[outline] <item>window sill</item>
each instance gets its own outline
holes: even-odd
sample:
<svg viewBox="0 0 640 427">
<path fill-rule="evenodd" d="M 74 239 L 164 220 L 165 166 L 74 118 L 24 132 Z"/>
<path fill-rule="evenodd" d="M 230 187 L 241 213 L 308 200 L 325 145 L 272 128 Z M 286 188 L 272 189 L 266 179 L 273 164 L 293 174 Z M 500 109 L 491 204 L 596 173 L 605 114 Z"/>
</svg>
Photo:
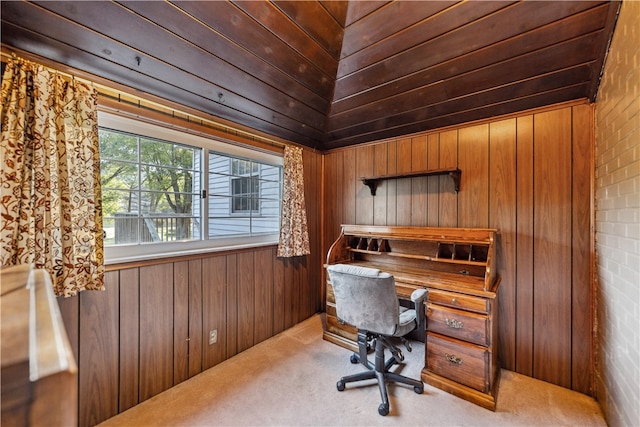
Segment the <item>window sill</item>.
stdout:
<svg viewBox="0 0 640 427">
<path fill-rule="evenodd" d="M 233 243 L 227 243 L 215 246 L 200 246 L 184 248 L 168 247 L 165 250 L 146 253 L 133 254 L 129 253 L 134 246 L 128 247 L 129 251 L 124 251 L 122 247 L 111 247 L 105 248 L 105 266 L 107 271 L 116 270 L 122 268 L 124 264 L 127 267 L 156 264 L 168 262 L 172 259 L 195 258 L 215 253 L 241 251 L 248 249 L 277 246 L 278 241 L 270 236 L 266 239 L 253 239 L 248 241 Z M 136 249 L 147 245 L 135 245 Z M 198 242 L 211 244 L 210 241 Z M 118 252 L 122 252 L 119 256 Z"/>
</svg>

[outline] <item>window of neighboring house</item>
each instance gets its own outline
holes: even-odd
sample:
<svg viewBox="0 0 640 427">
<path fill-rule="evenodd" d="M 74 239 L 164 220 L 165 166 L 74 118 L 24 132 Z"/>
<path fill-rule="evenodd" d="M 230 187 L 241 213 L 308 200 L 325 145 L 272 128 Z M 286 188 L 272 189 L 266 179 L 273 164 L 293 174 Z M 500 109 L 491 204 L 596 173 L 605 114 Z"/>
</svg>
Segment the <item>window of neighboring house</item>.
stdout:
<svg viewBox="0 0 640 427">
<path fill-rule="evenodd" d="M 233 200 L 231 214 L 244 214 L 259 213 L 259 208 L 258 199 L 259 195 L 258 184 L 258 177 L 253 175 L 251 176 L 234 178 L 231 180 L 232 184 L 232 192 Z"/>
<path fill-rule="evenodd" d="M 246 148 L 108 114 L 99 113 L 103 217 L 106 259 L 124 260 L 161 254 L 167 256 L 181 252 L 232 246 L 277 242 L 280 216 L 282 177 L 282 157 L 272 154 Z"/>
<path fill-rule="evenodd" d="M 233 177 L 231 180 L 232 192 L 232 214 L 244 214 L 259 213 L 259 165 L 248 160 L 236 159 L 231 158 L 231 173 Z"/>
</svg>

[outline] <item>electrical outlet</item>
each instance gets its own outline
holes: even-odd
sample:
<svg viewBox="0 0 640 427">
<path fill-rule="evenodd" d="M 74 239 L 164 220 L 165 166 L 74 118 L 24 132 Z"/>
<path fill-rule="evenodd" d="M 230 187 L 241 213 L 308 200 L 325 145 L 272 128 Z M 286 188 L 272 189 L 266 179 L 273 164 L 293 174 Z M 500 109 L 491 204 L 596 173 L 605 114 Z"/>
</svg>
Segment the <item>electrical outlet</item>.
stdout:
<svg viewBox="0 0 640 427">
<path fill-rule="evenodd" d="M 215 330 L 211 330 L 209 336 L 209 345 L 215 344 L 217 342 L 218 332 L 217 334 L 217 329 L 213 329 Z"/>
</svg>

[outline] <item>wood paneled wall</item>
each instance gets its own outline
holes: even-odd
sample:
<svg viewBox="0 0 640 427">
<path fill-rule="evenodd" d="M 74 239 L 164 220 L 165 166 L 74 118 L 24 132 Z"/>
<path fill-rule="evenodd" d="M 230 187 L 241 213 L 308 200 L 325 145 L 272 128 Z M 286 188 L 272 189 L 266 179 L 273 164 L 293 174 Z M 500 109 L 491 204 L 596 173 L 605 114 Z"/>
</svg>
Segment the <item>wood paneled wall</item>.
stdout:
<svg viewBox="0 0 640 427">
<path fill-rule="evenodd" d="M 325 252 L 339 234 L 341 224 L 406 225 L 456 227 L 489 227 L 498 229 L 499 273 L 501 277 L 499 325 L 499 357 L 504 368 L 592 395 L 593 380 L 592 345 L 592 219 L 593 121 L 592 107 L 584 103 L 560 105 L 507 118 L 329 152 L 325 157 L 325 215 Z M 460 190 L 457 194 L 450 176 L 439 176 L 388 180 L 379 185 L 376 196 L 371 196 L 369 189 L 358 179 L 362 177 L 458 166 L 462 170 Z"/>
<path fill-rule="evenodd" d="M 329 246 L 337 237 L 342 224 L 411 225 L 421 226 L 488 227 L 499 228 L 500 319 L 500 355 L 501 367 L 592 395 L 592 222 L 593 118 L 590 104 L 570 104 L 498 120 L 328 152 L 325 156 L 304 149 L 305 190 L 312 255 L 294 259 L 277 259 L 275 246 L 175 259 L 143 265 L 122 266 L 107 273 L 105 292 L 83 292 L 77 297 L 58 300 L 79 366 L 79 426 L 89 426 L 100 422 L 276 334 L 323 309 L 323 262 Z M 450 176 L 437 176 L 383 181 L 374 197 L 358 177 L 453 167 L 462 169 L 460 192 L 456 193 Z M 209 330 L 218 329 L 218 343 L 208 345 Z"/>
<path fill-rule="evenodd" d="M 321 311 L 323 304 L 321 234 L 320 204 L 322 156 L 310 150 L 304 150 L 305 186 L 311 255 L 288 259 L 276 258 L 276 246 L 271 246 L 194 256 L 111 267 L 106 274 L 106 292 L 89 291 L 80 293 L 78 297 L 58 300 L 79 368 L 79 426 L 93 426 L 203 371 Z M 209 346 L 209 331 L 217 329 L 217 343 Z"/>
</svg>

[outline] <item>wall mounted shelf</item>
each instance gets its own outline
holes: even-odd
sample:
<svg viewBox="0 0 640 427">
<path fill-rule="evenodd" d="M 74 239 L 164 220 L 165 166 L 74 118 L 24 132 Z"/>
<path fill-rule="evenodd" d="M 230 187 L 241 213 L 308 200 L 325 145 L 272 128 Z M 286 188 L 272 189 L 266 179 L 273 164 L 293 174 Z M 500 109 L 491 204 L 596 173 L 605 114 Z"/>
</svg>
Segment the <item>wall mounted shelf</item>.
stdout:
<svg viewBox="0 0 640 427">
<path fill-rule="evenodd" d="M 449 175 L 453 179 L 456 193 L 459 191 L 460 186 L 461 170 L 456 168 L 450 169 L 441 169 L 407 173 L 402 174 L 384 175 L 373 177 L 362 177 L 361 180 L 363 184 L 369 187 L 372 197 L 376 195 L 377 187 L 380 181 L 395 179 L 412 178 L 426 176 Z"/>
</svg>

